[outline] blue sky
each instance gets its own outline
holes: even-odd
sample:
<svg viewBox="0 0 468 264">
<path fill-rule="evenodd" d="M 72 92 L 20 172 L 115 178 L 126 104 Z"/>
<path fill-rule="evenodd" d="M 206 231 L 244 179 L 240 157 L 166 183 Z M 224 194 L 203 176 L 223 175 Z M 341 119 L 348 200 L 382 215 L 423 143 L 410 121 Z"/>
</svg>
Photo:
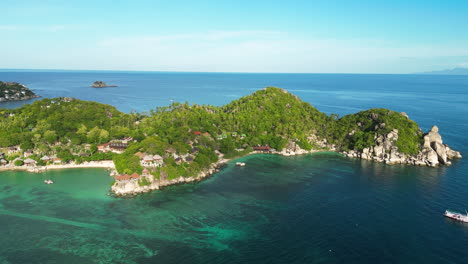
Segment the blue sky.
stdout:
<svg viewBox="0 0 468 264">
<path fill-rule="evenodd" d="M 219 1 L 157 1 L 120 1 L 116 0 L 44 1 L 1 0 L 0 5 L 0 69 L 61 69 L 232 72 L 302 72 L 325 73 L 408 73 L 468 66 L 468 1 L 333 1 L 294 1 L 255 0 Z"/>
</svg>

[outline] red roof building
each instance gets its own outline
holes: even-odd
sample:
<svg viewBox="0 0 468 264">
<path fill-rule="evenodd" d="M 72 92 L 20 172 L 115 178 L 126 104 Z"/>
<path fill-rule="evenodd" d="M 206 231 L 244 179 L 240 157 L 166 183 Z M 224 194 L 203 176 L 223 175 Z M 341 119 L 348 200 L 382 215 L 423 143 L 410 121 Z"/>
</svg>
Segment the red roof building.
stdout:
<svg viewBox="0 0 468 264">
<path fill-rule="evenodd" d="M 269 145 L 265 145 L 267 146 L 261 146 L 253 147 L 253 150 L 258 151 L 270 151 L 271 149 Z"/>
<path fill-rule="evenodd" d="M 136 173 L 134 173 L 130 175 L 126 174 L 114 176 L 115 180 L 120 181 L 125 181 L 132 180 L 136 179 L 135 180 L 140 178 L 140 175 L 135 172 Z"/>
</svg>

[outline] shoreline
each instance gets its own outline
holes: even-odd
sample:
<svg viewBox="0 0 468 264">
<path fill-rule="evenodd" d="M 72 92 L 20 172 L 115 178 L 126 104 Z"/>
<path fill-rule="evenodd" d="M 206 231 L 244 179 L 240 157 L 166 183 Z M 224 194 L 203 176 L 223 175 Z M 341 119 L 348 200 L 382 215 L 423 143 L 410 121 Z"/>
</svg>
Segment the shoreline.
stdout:
<svg viewBox="0 0 468 264">
<path fill-rule="evenodd" d="M 37 166 L 33 167 L 19 166 L 4 166 L 0 167 L 0 172 L 9 171 L 26 171 L 32 173 L 39 173 L 44 172 L 48 170 L 67 169 L 84 168 L 98 168 L 115 169 L 115 166 L 112 160 L 106 160 L 104 161 L 93 161 L 80 164 L 69 164 L 57 165 Z"/>
<path fill-rule="evenodd" d="M 24 98 L 12 100 L 4 100 L 0 101 L 0 104 L 3 103 L 13 102 L 22 101 L 38 98 L 40 98 L 43 96 L 36 95 L 35 96 L 31 96 Z"/>
<path fill-rule="evenodd" d="M 222 157 L 217 162 L 210 165 L 210 167 L 200 172 L 196 175 L 189 177 L 184 177 L 180 176 L 170 180 L 153 180 L 148 186 L 139 186 L 138 181 L 122 182 L 124 183 L 115 182 L 111 188 L 110 193 L 115 197 L 135 196 L 136 195 L 162 189 L 163 188 L 169 186 L 187 183 L 200 182 L 205 179 L 220 171 L 229 161 L 239 159 L 251 155 L 261 154 L 276 155 L 280 155 L 286 157 L 309 154 L 324 152 L 330 152 L 342 154 L 338 152 L 326 150 L 313 150 L 307 151 L 302 149 L 297 152 L 277 152 L 279 151 L 265 153 L 261 151 L 253 151 L 247 154 L 232 158 L 226 159 Z"/>
<path fill-rule="evenodd" d="M 218 172 L 227 165 L 228 162 L 246 157 L 252 155 L 262 154 L 273 155 L 279 155 L 284 157 L 288 157 L 300 155 L 319 153 L 335 153 L 344 157 L 353 159 L 368 160 L 383 164 L 392 165 L 392 163 L 387 163 L 383 161 L 368 159 L 356 155 L 353 156 L 346 152 L 334 150 L 316 149 L 309 150 L 300 149 L 296 149 L 296 151 L 285 150 L 279 151 L 271 151 L 267 152 L 259 151 L 253 151 L 249 153 L 232 158 L 226 159 L 221 156 L 217 162 L 213 163 L 207 168 L 195 175 L 188 177 L 184 177 L 180 176 L 170 180 L 153 179 L 149 185 L 143 186 L 139 186 L 138 181 L 119 183 L 120 182 L 115 182 L 110 189 L 110 195 L 114 197 L 132 197 L 140 194 L 162 189 L 163 188 L 169 186 L 187 183 L 200 182 Z M 30 167 L 23 166 L 19 167 L 15 166 L 8 166 L 0 167 L 0 172 L 7 171 L 26 171 L 32 173 L 41 173 L 50 170 L 65 169 L 88 168 L 101 168 L 108 169 L 111 177 L 116 175 L 115 165 L 112 160 L 105 160 L 103 161 L 93 161 L 80 164 L 72 164 L 54 165 Z M 400 163 L 403 165 L 417 166 L 416 164 L 406 163 Z"/>
</svg>

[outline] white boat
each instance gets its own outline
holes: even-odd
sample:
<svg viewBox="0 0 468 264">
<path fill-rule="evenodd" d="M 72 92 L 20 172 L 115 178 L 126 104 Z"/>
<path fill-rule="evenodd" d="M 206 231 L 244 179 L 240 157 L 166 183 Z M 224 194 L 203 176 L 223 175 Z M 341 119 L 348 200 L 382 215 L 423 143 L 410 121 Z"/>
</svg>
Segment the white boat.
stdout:
<svg viewBox="0 0 468 264">
<path fill-rule="evenodd" d="M 238 166 L 243 166 L 241 167 L 245 166 L 245 163 L 241 162 L 236 162 L 237 167 Z"/>
<path fill-rule="evenodd" d="M 52 184 L 55 183 L 51 180 L 44 180 L 44 183 L 47 184 Z"/>
<path fill-rule="evenodd" d="M 467 213 L 465 209 L 466 214 L 463 214 L 456 212 L 448 210 L 445 211 L 445 216 L 453 219 L 456 220 L 463 222 L 468 222 L 468 211 Z"/>
</svg>

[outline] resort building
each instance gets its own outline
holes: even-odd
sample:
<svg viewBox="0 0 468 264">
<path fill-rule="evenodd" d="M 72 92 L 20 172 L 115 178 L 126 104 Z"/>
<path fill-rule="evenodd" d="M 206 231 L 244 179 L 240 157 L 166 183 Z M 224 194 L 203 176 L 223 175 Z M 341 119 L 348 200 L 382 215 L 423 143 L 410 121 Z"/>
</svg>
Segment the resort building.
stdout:
<svg viewBox="0 0 468 264">
<path fill-rule="evenodd" d="M 127 143 L 119 142 L 109 142 L 107 143 L 106 143 L 98 145 L 98 151 L 103 152 L 109 152 L 120 153 L 124 152 L 128 145 Z"/>
<path fill-rule="evenodd" d="M 140 175 L 135 172 L 136 173 L 134 173 L 130 175 L 128 174 L 118 175 L 114 177 L 116 181 L 121 181 L 119 182 L 126 181 L 131 181 L 140 179 Z"/>
<path fill-rule="evenodd" d="M 21 151 L 21 148 L 18 146 L 12 146 L 14 147 L 9 147 L 8 150 L 8 154 L 15 154 Z"/>
<path fill-rule="evenodd" d="M 159 155 L 153 155 L 155 156 L 149 155 L 145 155 L 141 160 L 140 162 L 142 166 L 147 167 L 155 167 L 162 166 L 163 164 L 163 158 Z"/>
<path fill-rule="evenodd" d="M 256 151 L 263 152 L 267 152 L 271 151 L 271 149 L 269 145 L 264 145 L 266 146 L 259 146 L 253 147 L 253 150 Z"/>
<path fill-rule="evenodd" d="M 52 158 L 48 156 L 44 156 L 40 159 L 43 161 L 47 163 L 48 162 L 52 160 Z"/>
<path fill-rule="evenodd" d="M 24 164 L 27 166 L 34 166 L 36 165 L 36 161 L 32 159 L 28 158 L 29 159 L 24 160 Z"/>
</svg>

